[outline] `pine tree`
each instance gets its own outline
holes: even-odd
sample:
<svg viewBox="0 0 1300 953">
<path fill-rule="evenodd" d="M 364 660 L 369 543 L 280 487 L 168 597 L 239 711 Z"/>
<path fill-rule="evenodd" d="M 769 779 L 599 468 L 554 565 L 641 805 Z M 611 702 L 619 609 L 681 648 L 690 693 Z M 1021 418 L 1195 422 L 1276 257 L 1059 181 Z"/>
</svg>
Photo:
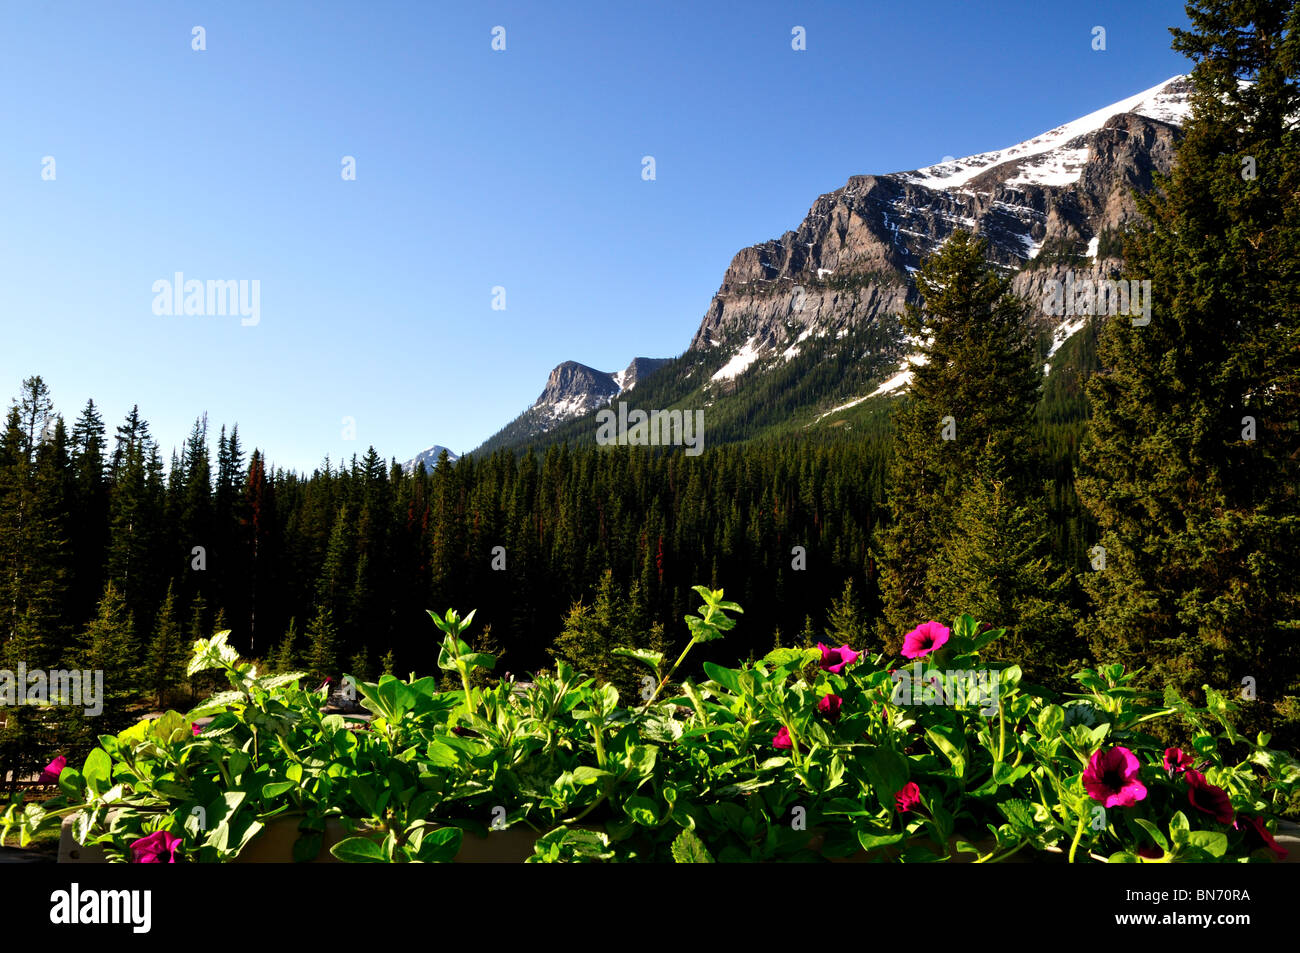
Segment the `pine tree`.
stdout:
<svg viewBox="0 0 1300 953">
<path fill-rule="evenodd" d="M 111 534 L 107 557 L 107 570 L 137 623 L 148 632 L 152 615 L 162 598 L 160 541 L 164 524 L 164 493 L 160 461 L 146 421 L 141 418 L 137 407 L 133 407 L 124 424 L 118 427 L 112 465 L 112 488 L 110 498 L 110 516 Z"/>
<path fill-rule="evenodd" d="M 105 712 L 111 715 L 120 715 L 128 703 L 138 695 L 139 646 L 131 613 L 121 591 L 110 580 L 105 587 L 96 617 L 81 635 L 81 668 L 103 672 Z"/>
<path fill-rule="evenodd" d="M 184 680 L 186 663 L 188 657 L 176 611 L 174 585 L 169 583 L 166 595 L 155 620 L 153 639 L 147 654 L 141 686 L 153 693 L 160 708 L 164 705 L 166 692 Z"/>
<path fill-rule="evenodd" d="M 803 626 L 799 634 L 795 640 L 795 647 L 802 648 L 814 648 L 820 640 L 816 632 L 811 615 L 805 615 Z"/>
<path fill-rule="evenodd" d="M 338 634 L 335 625 L 332 612 L 328 607 L 321 605 L 306 632 L 308 648 L 304 661 L 306 670 L 311 678 L 321 680 L 337 673 Z"/>
<path fill-rule="evenodd" d="M 278 672 L 285 673 L 299 670 L 297 646 L 298 634 L 296 627 L 296 620 L 291 618 L 285 634 L 275 651 L 273 658 L 273 669 Z"/>
<path fill-rule="evenodd" d="M 1009 631 L 983 652 L 985 658 L 1018 664 L 1031 679 L 1054 686 L 1065 686 L 1086 656 L 1086 647 L 1073 635 L 1076 614 L 1072 607 L 1072 580 L 1070 572 L 1052 558 L 1050 532 L 1044 509 L 1039 502 L 1017 504 L 1005 496 L 1003 485 L 981 477 L 966 490 L 955 509 L 952 530 L 931 563 L 928 590 L 933 593 L 936 620 L 948 623 L 962 612 Z"/>
<path fill-rule="evenodd" d="M 915 276 L 925 307 L 908 307 L 902 324 L 917 344 L 923 364 L 914 369 L 911 390 L 895 413 L 896 435 L 888 492 L 891 522 L 879 532 L 878 545 L 883 613 L 876 632 L 888 651 L 897 650 L 906 631 L 940 614 L 932 584 L 935 557 L 952 534 L 963 489 L 981 479 L 1001 484 L 1004 497 L 1017 504 L 1044 496 L 1042 453 L 1033 436 L 1040 381 L 1033 341 L 1022 320 L 1026 306 L 1009 294 L 1009 281 L 986 262 L 987 243 L 958 230 Z"/>
<path fill-rule="evenodd" d="M 350 659 L 348 674 L 352 676 L 359 681 L 370 681 L 373 677 L 372 663 L 368 649 L 363 645 Z"/>
<path fill-rule="evenodd" d="M 1174 30 L 1174 48 L 1194 58 L 1192 110 L 1171 174 L 1137 204 L 1145 222 L 1125 244 L 1126 278 L 1150 281 L 1150 321 L 1137 324 L 1123 314 L 1106 322 L 1098 346 L 1101 369 L 1088 383 L 1093 419 L 1080 458 L 1079 496 L 1098 521 L 1102 536 L 1085 584 L 1097 610 L 1082 626 L 1101 660 L 1147 666 L 1150 683 L 1196 697 L 1203 682 L 1236 694 L 1244 678 L 1254 678 L 1259 698 L 1271 704 L 1299 691 L 1300 654 L 1294 634 L 1300 623 L 1300 526 L 1296 463 L 1300 456 L 1300 137 L 1293 118 L 1300 112 L 1300 4 L 1193 0 L 1187 7 L 1191 30 Z"/>
<path fill-rule="evenodd" d="M 595 677 L 602 683 L 613 683 L 624 696 L 633 697 L 642 669 L 632 660 L 613 654 L 616 647 L 636 648 L 639 634 L 630 619 L 630 603 L 614 581 L 612 571 L 606 570 L 602 576 L 591 605 L 576 601 L 565 616 L 562 629 L 549 650 L 551 655 L 566 662 L 582 673 Z"/>
<path fill-rule="evenodd" d="M 107 464 L 104 422 L 92 399 L 88 402 L 73 426 L 69 447 L 72 480 L 71 510 L 75 515 L 69 526 L 69 546 L 72 553 L 72 564 L 68 615 L 76 624 L 93 614 L 103 586 L 105 557 L 109 536 L 109 487 L 106 475 Z"/>
<path fill-rule="evenodd" d="M 68 437 L 61 418 L 54 414 L 47 387 L 39 376 L 24 381 L 21 399 L 11 408 L 0 442 L 0 641 L 10 661 L 21 661 L 31 668 L 47 666 L 57 661 L 67 640 L 66 593 L 73 559 L 68 544 L 69 505 L 68 492 Z"/>
<path fill-rule="evenodd" d="M 833 602 L 827 618 L 827 637 L 834 646 L 847 645 L 859 651 L 864 650 L 867 643 L 869 627 L 860 603 L 854 590 L 854 581 L 851 576 L 846 582 L 840 596 Z"/>
</svg>

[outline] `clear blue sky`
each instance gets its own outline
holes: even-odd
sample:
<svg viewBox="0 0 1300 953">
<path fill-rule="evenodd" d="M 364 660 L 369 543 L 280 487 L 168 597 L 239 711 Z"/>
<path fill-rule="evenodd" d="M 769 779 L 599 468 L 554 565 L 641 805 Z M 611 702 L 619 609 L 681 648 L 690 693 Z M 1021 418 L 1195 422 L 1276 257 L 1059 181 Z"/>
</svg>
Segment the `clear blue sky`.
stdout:
<svg viewBox="0 0 1300 953">
<path fill-rule="evenodd" d="M 686 347 L 735 252 L 796 227 L 814 200 L 855 174 L 904 170 L 1011 144 L 1187 71 L 1189 64 L 1169 49 L 1168 27 L 1186 22 L 1181 3 L 1164 0 L 1084 2 L 584 3 L 95 2 L 0 5 L 0 288 L 0 398 L 14 397 L 24 376 L 42 374 L 69 422 L 92 396 L 113 429 L 137 402 L 168 457 L 204 410 L 215 425 L 238 423 L 245 448 L 263 447 L 273 464 L 304 470 L 375 446 L 384 457 L 405 459 L 434 442 L 468 451 L 532 403 L 553 366 L 568 359 L 615 371 L 635 356 L 675 356 Z M 180 272 L 188 278 L 260 281 L 260 323 L 244 327 L 238 316 L 155 316 L 153 282 Z M 655 156 L 657 180 L 642 181 L 642 156 Z M 356 157 L 356 181 L 341 179 L 342 156 Z M 793 26 L 806 27 L 807 50 L 791 50 Z M 1093 26 L 1107 28 L 1105 52 L 1091 49 Z M 506 51 L 493 52 L 491 30 L 506 27 Z M 493 286 L 506 288 L 506 311 L 491 309 Z M 194 25 L 206 29 L 206 51 L 191 49 Z M 356 440 L 343 439 L 343 417 L 356 418 Z M 54 156 L 56 179 L 42 179 L 43 157 Z"/>
</svg>

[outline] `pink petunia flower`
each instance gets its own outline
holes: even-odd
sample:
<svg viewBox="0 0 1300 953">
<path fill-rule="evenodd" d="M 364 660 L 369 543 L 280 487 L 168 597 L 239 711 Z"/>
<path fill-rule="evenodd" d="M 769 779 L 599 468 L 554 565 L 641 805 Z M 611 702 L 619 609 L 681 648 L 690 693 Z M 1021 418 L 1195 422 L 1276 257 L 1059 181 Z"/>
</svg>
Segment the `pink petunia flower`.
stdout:
<svg viewBox="0 0 1300 953">
<path fill-rule="evenodd" d="M 907 813 L 920 804 L 920 791 L 918 785 L 914 782 L 909 782 L 904 788 L 895 794 L 896 809 L 900 813 Z"/>
<path fill-rule="evenodd" d="M 57 782 L 62 772 L 66 767 L 67 763 L 67 758 L 61 755 L 57 757 L 46 766 L 39 778 L 39 783 L 44 784 L 52 784 Z"/>
<path fill-rule="evenodd" d="M 175 853 L 177 848 L 182 842 L 180 838 L 176 837 L 165 831 L 158 831 L 143 838 L 136 840 L 129 845 L 132 854 L 131 863 L 176 863 Z"/>
<path fill-rule="evenodd" d="M 1193 767 L 1194 763 L 1193 757 L 1177 748 L 1167 748 L 1164 753 L 1163 763 L 1166 770 L 1171 776 L 1181 774 Z"/>
<path fill-rule="evenodd" d="M 834 674 L 841 674 L 844 667 L 854 662 L 860 657 L 860 653 L 854 651 L 845 645 L 835 649 L 818 642 L 818 647 L 822 654 L 822 659 L 820 663 L 821 668 Z"/>
<path fill-rule="evenodd" d="M 1107 807 L 1130 807 L 1147 796 L 1147 789 L 1139 779 L 1140 763 L 1131 750 L 1121 746 L 1116 746 L 1105 752 L 1099 750 L 1094 753 L 1081 778 L 1089 797 Z"/>
<path fill-rule="evenodd" d="M 1228 824 L 1233 823 L 1234 813 L 1229 796 L 1224 790 L 1207 782 L 1203 774 L 1196 770 L 1188 768 L 1184 776 L 1188 784 L 1188 801 L 1195 809 L 1212 816 L 1221 823 Z"/>
<path fill-rule="evenodd" d="M 819 701 L 817 706 L 817 710 L 826 715 L 832 723 L 836 723 L 839 719 L 843 701 L 840 696 L 832 694 L 828 694 Z"/>
<path fill-rule="evenodd" d="M 1150 844 L 1137 849 L 1137 855 L 1146 859 L 1157 860 L 1164 856 L 1164 851 L 1158 845 Z"/>
<path fill-rule="evenodd" d="M 1260 848 L 1266 848 L 1272 852 L 1280 862 L 1288 856 L 1289 851 L 1281 846 L 1267 829 L 1262 818 L 1257 816 L 1242 816 L 1234 826 L 1244 830 L 1246 835 L 1246 842 L 1252 850 Z"/>
<path fill-rule="evenodd" d="M 195 738 L 200 735 L 202 731 L 202 727 L 196 723 L 192 725 L 192 734 Z"/>
<path fill-rule="evenodd" d="M 926 655 L 942 647 L 950 638 L 951 630 L 935 621 L 931 620 L 919 626 L 907 634 L 904 639 L 900 654 L 906 658 L 913 659 Z"/>
<path fill-rule="evenodd" d="M 791 749 L 793 745 L 787 726 L 782 726 L 772 741 L 772 746 L 777 749 Z"/>
</svg>

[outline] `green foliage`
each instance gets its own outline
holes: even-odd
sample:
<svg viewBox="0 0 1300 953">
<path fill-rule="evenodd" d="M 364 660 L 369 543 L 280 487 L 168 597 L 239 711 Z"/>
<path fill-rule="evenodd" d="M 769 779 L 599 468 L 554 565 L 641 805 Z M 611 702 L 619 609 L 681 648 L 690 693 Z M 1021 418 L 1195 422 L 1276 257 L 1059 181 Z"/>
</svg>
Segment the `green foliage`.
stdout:
<svg viewBox="0 0 1300 953">
<path fill-rule="evenodd" d="M 1300 456 L 1300 256 L 1300 141 L 1292 118 L 1300 108 L 1295 54 L 1297 6 L 1292 2 L 1241 5 L 1215 0 L 1197 0 L 1188 6 L 1191 29 L 1174 31 L 1174 48 L 1193 57 L 1193 109 L 1171 174 L 1138 203 L 1144 220 L 1125 242 L 1126 277 L 1150 281 L 1152 301 L 1149 325 L 1118 316 L 1107 321 L 1098 346 L 1102 370 L 1087 383 L 1094 416 L 1080 458 L 1079 496 L 1098 521 L 1105 570 L 1088 572 L 1084 581 L 1096 611 L 1079 626 L 1100 660 L 1146 666 L 1148 682 L 1198 697 L 1205 682 L 1220 688 L 1253 678 L 1256 696 L 1249 722 L 1258 729 L 1282 717 L 1289 697 L 1300 695 L 1300 561 L 1300 508 L 1294 469 Z"/>
<path fill-rule="evenodd" d="M 105 705 L 106 712 L 119 711 L 137 695 L 139 688 L 139 643 L 135 631 L 135 623 L 123 595 L 110 581 L 106 586 L 99 607 L 98 615 L 81 636 L 80 668 L 103 672 Z"/>
<path fill-rule="evenodd" d="M 636 594 L 625 595 L 614 580 L 612 571 L 606 570 L 602 576 L 591 605 L 580 602 L 575 603 L 564 618 L 562 629 L 549 650 L 554 657 L 597 678 L 600 683 L 614 683 L 624 695 L 634 694 L 642 671 L 619 652 L 632 647 L 645 629 L 645 621 L 635 610 Z"/>
<path fill-rule="evenodd" d="M 173 586 L 169 585 L 165 599 L 156 617 L 153 639 L 148 650 L 142 678 L 143 686 L 155 695 L 159 707 L 163 706 L 166 693 L 182 681 L 186 649 L 176 611 Z"/>
<path fill-rule="evenodd" d="M 896 409 L 896 440 L 889 481 L 890 523 L 879 531 L 880 582 L 884 606 L 877 631 L 887 648 L 895 648 L 918 618 L 946 618 L 966 605 L 1007 621 L 1024 647 L 1031 647 L 1044 672 L 1053 672 L 1077 657 L 1066 640 L 1073 617 L 1069 605 L 1070 581 L 1054 557 L 1045 516 L 1045 454 L 1038 437 L 1035 417 L 1041 376 L 1033 346 L 1022 321 L 1024 305 L 1009 295 L 1009 281 L 986 263 L 986 243 L 959 231 L 917 274 L 925 308 L 910 308 L 903 321 L 909 334 L 920 341 L 925 363 L 915 369 L 911 393 Z"/>
<path fill-rule="evenodd" d="M 101 738 L 84 762 L 59 776 L 59 795 L 39 803 L 14 799 L 0 817 L 0 839 L 27 843 L 73 814 L 78 843 L 102 845 L 113 859 L 128 859 L 134 841 L 159 829 L 179 838 L 183 861 L 217 862 L 233 860 L 273 819 L 297 822 L 296 861 L 317 857 L 328 820 L 340 820 L 349 834 L 330 851 L 347 862 L 446 862 L 458 856 L 466 832 L 482 836 L 517 826 L 539 832 L 529 862 L 825 860 L 865 851 L 871 859 L 926 863 L 970 854 L 983 863 L 1025 850 L 1144 863 L 1152 840 L 1164 850 L 1159 861 L 1228 862 L 1269 859 L 1248 829 L 1187 810 L 1187 781 L 1164 768 L 1162 748 L 1145 731 L 1153 720 L 1177 718 L 1196 735 L 1195 756 L 1207 779 L 1245 816 L 1262 816 L 1288 802 L 1300 785 L 1300 764 L 1261 736 L 1252 741 L 1235 732 L 1236 705 L 1215 694 L 1203 709 L 1174 696 L 1158 703 L 1134 687 L 1136 675 L 1117 665 L 1077 673 L 1082 691 L 1057 699 L 1027 690 L 1017 666 L 987 666 L 979 653 L 1006 633 L 961 614 L 942 647 L 915 661 L 860 657 L 837 673 L 818 667 L 819 650 L 782 649 L 735 670 L 706 661 L 706 682 L 682 681 L 680 696 L 625 707 L 615 686 L 580 675 L 562 661 L 520 694 L 504 683 L 483 690 L 469 684 L 472 673 L 496 661 L 471 649 L 465 639 L 473 615 L 429 613 L 440 632 L 439 665 L 461 677 L 462 688 L 440 693 L 433 677 L 360 682 L 357 689 L 374 718 L 361 726 L 319 711 L 319 697 L 300 688 L 298 674 L 263 676 L 236 654 L 225 631 L 196 644 L 188 672 L 218 671 L 231 686 L 185 715 L 173 712 Z M 1144 791 L 1134 807 L 1101 810 L 1083 781 L 1084 768 L 1114 746 L 1133 752 Z M 687 650 L 733 628 L 738 607 L 720 592 L 697 586 L 702 602 Z M 665 659 L 650 650 L 632 650 L 636 660 L 659 672 Z M 831 719 L 818 702 L 833 693 L 842 703 Z M 201 715 L 215 716 L 200 735 L 191 726 Z"/>
<path fill-rule="evenodd" d="M 338 638 L 332 611 L 325 605 L 321 605 L 306 632 L 308 647 L 305 659 L 305 668 L 313 678 L 321 679 L 337 674 Z"/>
</svg>

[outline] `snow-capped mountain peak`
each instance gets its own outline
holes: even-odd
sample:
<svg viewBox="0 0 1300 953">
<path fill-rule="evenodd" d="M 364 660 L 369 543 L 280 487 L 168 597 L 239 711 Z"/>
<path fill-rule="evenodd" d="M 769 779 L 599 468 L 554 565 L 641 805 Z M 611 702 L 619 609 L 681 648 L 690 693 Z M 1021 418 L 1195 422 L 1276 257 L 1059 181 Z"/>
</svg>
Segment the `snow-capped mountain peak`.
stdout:
<svg viewBox="0 0 1300 953">
<path fill-rule="evenodd" d="M 1088 159 L 1088 144 L 1079 140 L 1085 135 L 1101 129 L 1112 116 L 1132 113 L 1175 125 L 1181 125 L 1190 113 L 1187 77 L 1179 75 L 1156 86 L 1047 131 L 1031 139 L 1003 149 L 978 154 L 899 174 L 905 181 L 935 189 L 950 189 L 964 186 L 981 173 L 1007 162 L 1020 161 L 1019 174 L 1005 181 L 1007 185 L 1028 184 L 1062 186 L 1077 182 Z"/>
</svg>

